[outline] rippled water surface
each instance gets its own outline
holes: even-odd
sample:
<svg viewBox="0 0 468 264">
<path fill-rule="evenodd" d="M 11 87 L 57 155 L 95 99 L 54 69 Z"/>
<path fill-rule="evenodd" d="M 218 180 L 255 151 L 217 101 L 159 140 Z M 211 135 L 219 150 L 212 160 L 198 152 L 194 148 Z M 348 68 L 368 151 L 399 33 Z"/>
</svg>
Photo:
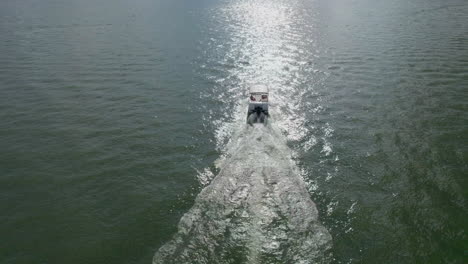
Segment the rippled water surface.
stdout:
<svg viewBox="0 0 468 264">
<path fill-rule="evenodd" d="M 371 0 L 226 0 L 176 1 L 4 0 L 0 6 L 0 263 L 223 263 L 465 263 L 467 254 L 467 229 L 468 55 L 468 4 L 463 0 Z M 266 126 L 250 126 L 245 123 L 248 87 L 255 84 L 266 84 L 270 89 L 270 119 Z"/>
</svg>

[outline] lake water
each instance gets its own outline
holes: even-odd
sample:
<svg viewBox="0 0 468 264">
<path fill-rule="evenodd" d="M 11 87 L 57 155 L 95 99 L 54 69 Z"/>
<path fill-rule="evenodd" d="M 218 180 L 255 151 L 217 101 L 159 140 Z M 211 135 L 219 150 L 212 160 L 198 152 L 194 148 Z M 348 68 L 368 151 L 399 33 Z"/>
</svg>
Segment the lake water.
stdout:
<svg viewBox="0 0 468 264">
<path fill-rule="evenodd" d="M 0 9 L 0 263 L 152 263 L 190 263 L 465 263 L 467 255 L 468 73 L 468 3 L 464 0 L 199 0 L 113 0 L 3 0 Z M 262 83 L 270 87 L 271 118 L 266 126 L 250 126 L 245 123 L 249 86 Z"/>
</svg>

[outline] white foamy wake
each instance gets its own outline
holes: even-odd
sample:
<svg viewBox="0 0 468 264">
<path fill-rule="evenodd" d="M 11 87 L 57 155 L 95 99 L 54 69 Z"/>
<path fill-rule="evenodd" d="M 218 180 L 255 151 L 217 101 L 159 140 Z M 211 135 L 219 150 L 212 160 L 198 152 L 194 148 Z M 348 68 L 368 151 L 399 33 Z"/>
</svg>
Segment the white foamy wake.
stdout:
<svg viewBox="0 0 468 264">
<path fill-rule="evenodd" d="M 246 125 L 241 133 L 230 142 L 229 151 L 221 165 L 221 171 L 213 180 L 197 197 L 194 205 L 182 218 L 178 226 L 178 231 L 170 241 L 158 250 L 154 257 L 153 264 L 163 263 L 325 263 L 330 260 L 331 236 L 318 220 L 318 213 L 302 179 L 290 157 L 290 151 L 284 141 L 284 137 L 271 126 L 256 125 L 252 127 Z"/>
</svg>

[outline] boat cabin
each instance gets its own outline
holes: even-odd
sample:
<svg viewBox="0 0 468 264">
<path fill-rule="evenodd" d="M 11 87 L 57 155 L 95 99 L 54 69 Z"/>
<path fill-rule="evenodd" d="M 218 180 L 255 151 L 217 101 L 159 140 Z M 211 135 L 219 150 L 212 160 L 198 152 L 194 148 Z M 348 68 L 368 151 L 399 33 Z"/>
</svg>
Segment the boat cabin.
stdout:
<svg viewBox="0 0 468 264">
<path fill-rule="evenodd" d="M 250 89 L 250 102 L 268 102 L 268 87 L 267 87 L 263 85 L 255 85 L 257 86 L 252 86 Z"/>
</svg>

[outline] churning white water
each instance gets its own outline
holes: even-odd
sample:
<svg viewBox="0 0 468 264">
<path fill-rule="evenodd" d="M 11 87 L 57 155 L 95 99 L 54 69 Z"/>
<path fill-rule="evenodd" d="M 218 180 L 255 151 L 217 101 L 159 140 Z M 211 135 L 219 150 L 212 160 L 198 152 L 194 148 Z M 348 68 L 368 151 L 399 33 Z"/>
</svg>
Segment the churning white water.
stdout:
<svg viewBox="0 0 468 264">
<path fill-rule="evenodd" d="M 255 125 L 251 127 L 247 125 L 240 135 L 231 141 L 227 155 L 222 163 L 220 172 L 206 188 L 197 197 L 194 206 L 181 218 L 176 235 L 156 253 L 153 263 L 322 263 L 330 260 L 331 236 L 318 220 L 318 212 L 295 165 L 290 158 L 292 153 L 285 144 L 284 136 L 271 126 Z"/>
</svg>

